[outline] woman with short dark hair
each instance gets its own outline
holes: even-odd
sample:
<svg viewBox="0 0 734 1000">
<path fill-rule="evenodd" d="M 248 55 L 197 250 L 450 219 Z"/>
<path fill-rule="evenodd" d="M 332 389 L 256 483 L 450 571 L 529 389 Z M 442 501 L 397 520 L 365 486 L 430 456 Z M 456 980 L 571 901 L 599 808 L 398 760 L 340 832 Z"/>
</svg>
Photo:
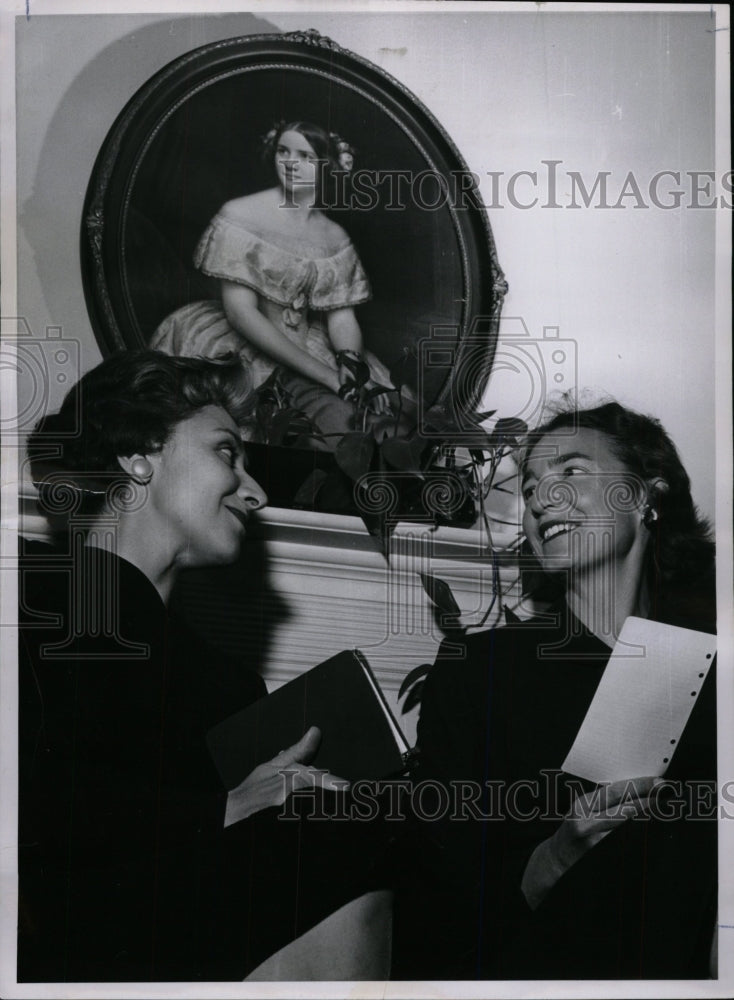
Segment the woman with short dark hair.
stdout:
<svg viewBox="0 0 734 1000">
<path fill-rule="evenodd" d="M 266 693 L 263 681 L 246 661 L 233 662 L 209 646 L 167 607 L 175 580 L 185 568 L 224 565 L 237 559 L 252 513 L 265 506 L 266 495 L 247 471 L 240 425 L 252 402 L 238 363 L 214 362 L 141 351 L 110 357 L 80 380 L 67 395 L 59 412 L 44 419 L 30 438 L 29 453 L 42 507 L 67 527 L 56 547 L 32 545 L 21 562 L 20 590 L 19 889 L 18 976 L 23 982 L 240 980 L 248 974 L 271 978 L 274 954 L 282 978 L 371 978 L 385 973 L 381 922 L 389 900 L 370 883 L 369 864 L 348 863 L 349 856 L 367 859 L 359 828 L 277 820 L 286 794 L 282 768 L 289 769 L 289 789 L 314 785 L 317 773 L 307 766 L 321 738 L 315 727 L 227 793 L 206 750 L 205 735 L 212 726 Z M 317 781 L 324 796 L 334 795 L 341 784 L 328 774 Z M 331 948 L 335 928 L 347 934 L 342 951 Z"/>
</svg>

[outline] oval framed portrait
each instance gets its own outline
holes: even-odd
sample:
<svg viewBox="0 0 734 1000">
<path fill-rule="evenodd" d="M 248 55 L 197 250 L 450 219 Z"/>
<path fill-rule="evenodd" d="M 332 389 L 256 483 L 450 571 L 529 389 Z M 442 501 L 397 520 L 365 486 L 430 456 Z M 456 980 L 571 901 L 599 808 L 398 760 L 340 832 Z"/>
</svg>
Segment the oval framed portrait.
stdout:
<svg viewBox="0 0 734 1000">
<path fill-rule="evenodd" d="M 145 83 L 120 113 L 98 155 L 88 189 L 82 225 L 82 257 L 85 294 L 95 333 L 103 353 L 148 345 L 165 319 L 189 303 L 218 301 L 221 282 L 195 265 L 195 254 L 208 225 L 224 205 L 273 186 L 273 165 L 262 152 L 278 122 L 310 121 L 337 137 L 347 155 L 345 171 L 337 172 L 321 210 L 347 233 L 370 284 L 371 296 L 354 308 L 365 345 L 388 369 L 408 358 L 405 381 L 424 407 L 448 399 L 458 412 L 476 406 L 491 368 L 502 297 L 506 289 L 487 217 L 466 164 L 445 130 L 413 94 L 382 70 L 313 31 L 234 38 L 201 47 L 173 61 Z"/>
</svg>

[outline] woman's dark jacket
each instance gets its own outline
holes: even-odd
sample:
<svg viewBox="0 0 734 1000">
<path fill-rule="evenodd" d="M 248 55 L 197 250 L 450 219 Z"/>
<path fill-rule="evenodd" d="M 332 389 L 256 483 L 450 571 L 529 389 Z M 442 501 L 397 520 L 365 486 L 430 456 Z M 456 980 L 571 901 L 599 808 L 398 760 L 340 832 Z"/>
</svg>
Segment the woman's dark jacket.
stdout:
<svg viewBox="0 0 734 1000">
<path fill-rule="evenodd" d="M 93 548 L 64 553 L 39 545 L 22 560 L 20 580 L 19 719 L 19 978 L 24 981 L 236 980 L 358 891 L 335 879 L 325 892 L 324 873 L 339 864 L 328 840 L 341 834 L 322 822 L 312 830 L 298 820 L 278 821 L 275 807 L 224 830 L 225 792 L 206 750 L 203 737 L 211 726 L 266 693 L 264 683 L 257 674 L 208 647 L 181 622 L 170 617 L 152 583 L 130 563 Z"/>
<path fill-rule="evenodd" d="M 711 670 L 666 774 L 671 786 L 660 800 L 657 818 L 627 821 L 607 836 L 561 877 L 539 908 L 532 913 L 519 888 L 531 851 L 555 831 L 570 807 L 574 779 L 560 770 L 597 688 L 611 651 L 572 616 L 557 606 L 550 620 L 538 619 L 444 643 L 424 687 L 418 732 L 421 757 L 415 785 L 424 789 L 416 835 L 405 844 L 403 891 L 398 895 L 394 965 L 397 978 L 460 979 L 501 978 L 675 978 L 708 976 L 710 944 L 716 916 L 717 845 L 715 816 L 716 740 L 715 679 Z M 577 795 L 594 787 L 575 778 Z"/>
</svg>

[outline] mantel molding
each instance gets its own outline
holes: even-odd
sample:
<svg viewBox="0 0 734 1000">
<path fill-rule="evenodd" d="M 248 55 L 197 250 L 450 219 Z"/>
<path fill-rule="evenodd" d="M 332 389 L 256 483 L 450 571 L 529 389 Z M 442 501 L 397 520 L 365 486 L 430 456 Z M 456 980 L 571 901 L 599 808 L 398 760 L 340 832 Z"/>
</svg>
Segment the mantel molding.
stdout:
<svg viewBox="0 0 734 1000">
<path fill-rule="evenodd" d="M 278 508 L 267 508 L 256 515 L 263 534 L 277 533 L 280 540 L 311 544 L 316 536 L 321 546 L 372 553 L 382 558 L 360 517 Z M 395 527 L 392 544 L 408 538 L 424 547 L 430 545 L 445 558 L 472 559 L 487 547 L 486 532 L 477 528 L 434 527 L 428 523 L 399 521 Z M 511 546 L 517 537 L 517 530 L 503 527 L 492 531 L 495 548 L 501 550 Z"/>
<path fill-rule="evenodd" d="M 261 670 L 271 690 L 343 648 L 360 648 L 365 652 L 394 711 L 400 713 L 396 695 L 403 678 L 414 667 L 433 660 L 443 636 L 432 605 L 421 586 L 420 574 L 431 574 L 447 581 L 462 611 L 462 623 L 477 626 L 483 621 L 493 596 L 493 571 L 485 532 L 478 529 L 434 528 L 427 524 L 399 522 L 393 530 L 389 563 L 359 518 L 270 507 L 257 515 L 248 532 L 249 541 L 263 548 L 267 588 L 253 581 L 251 594 L 227 613 L 237 616 L 237 632 L 245 646 L 272 613 L 274 624 Z M 511 554 L 518 532 L 506 528 L 492 534 L 504 600 L 495 602 L 487 627 L 497 622 L 503 601 L 517 602 L 517 566 Z M 31 487 L 21 494 L 21 530 L 25 536 L 49 541 L 48 525 L 38 511 Z M 416 713 L 400 719 L 412 739 Z"/>
</svg>

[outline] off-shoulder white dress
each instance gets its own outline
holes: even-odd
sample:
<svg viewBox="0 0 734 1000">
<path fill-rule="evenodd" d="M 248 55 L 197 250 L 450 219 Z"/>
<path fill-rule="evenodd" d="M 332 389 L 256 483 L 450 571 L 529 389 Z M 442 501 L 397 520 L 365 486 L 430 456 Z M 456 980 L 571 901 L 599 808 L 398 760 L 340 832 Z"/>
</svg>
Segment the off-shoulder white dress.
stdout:
<svg viewBox="0 0 734 1000">
<path fill-rule="evenodd" d="M 351 240 L 340 227 L 334 227 L 327 241 L 318 246 L 273 228 L 257 213 L 235 217 L 223 210 L 214 217 L 201 238 L 194 254 L 194 264 L 207 275 L 247 286 L 258 294 L 258 309 L 288 340 L 336 371 L 335 353 L 328 339 L 326 314 L 330 311 L 363 303 L 371 298 L 370 283 Z M 192 302 L 169 315 L 157 328 L 148 346 L 170 354 L 214 358 L 237 352 L 255 388 L 262 384 L 279 364 L 233 329 L 218 300 Z M 303 377 L 289 378 L 290 388 L 303 389 L 295 401 L 325 432 L 348 431 L 352 408 L 329 390 Z M 373 379 L 378 383 L 391 386 L 388 368 L 368 351 L 365 355 Z"/>
</svg>

